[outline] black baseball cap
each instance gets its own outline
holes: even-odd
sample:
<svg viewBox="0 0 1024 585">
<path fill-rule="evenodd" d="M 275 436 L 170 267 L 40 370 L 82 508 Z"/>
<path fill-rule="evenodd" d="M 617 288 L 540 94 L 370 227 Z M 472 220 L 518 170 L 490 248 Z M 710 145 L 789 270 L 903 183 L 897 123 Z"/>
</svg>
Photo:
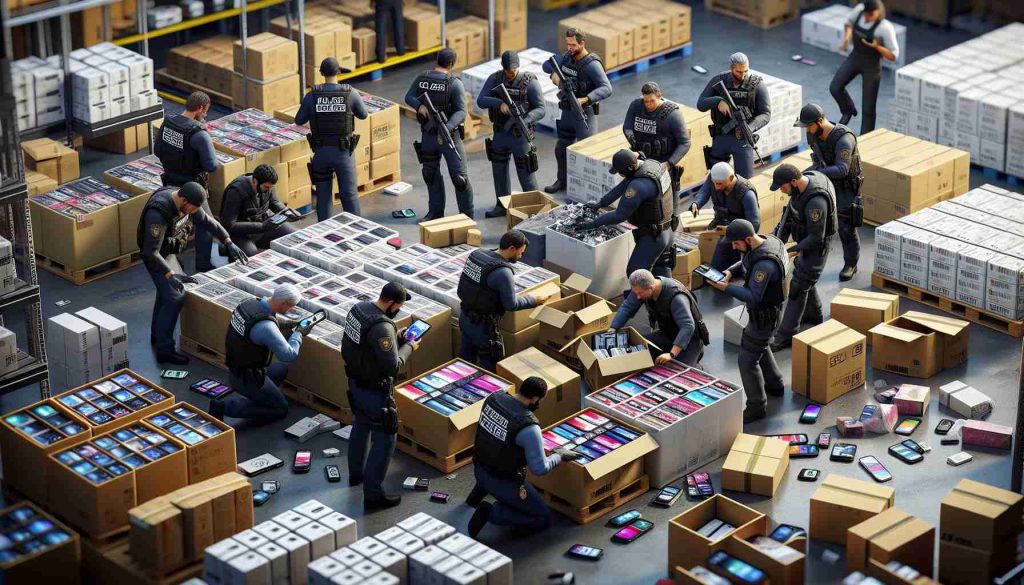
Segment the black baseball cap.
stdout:
<svg viewBox="0 0 1024 585">
<path fill-rule="evenodd" d="M 729 223 L 726 229 L 725 238 L 726 243 L 730 243 L 738 241 L 742 241 L 749 237 L 753 237 L 756 233 L 752 223 L 745 219 L 735 219 Z"/>
<path fill-rule="evenodd" d="M 628 149 L 621 149 L 613 156 L 611 169 L 609 171 L 610 174 L 620 174 L 625 171 L 631 169 L 637 160 L 637 154 Z"/>
<path fill-rule="evenodd" d="M 520 68 L 520 61 L 518 53 L 514 51 L 505 51 L 501 56 L 501 65 L 503 70 L 508 71 L 514 70 Z"/>
<path fill-rule="evenodd" d="M 802 173 L 794 165 L 787 163 L 778 166 L 773 173 L 773 181 L 770 190 L 775 191 L 779 190 L 780 186 L 790 182 L 802 176 Z"/>
<path fill-rule="evenodd" d="M 876 10 L 881 7 L 881 2 L 878 0 L 864 0 L 863 5 L 863 9 L 868 12 Z"/>
<path fill-rule="evenodd" d="M 199 183 L 190 181 L 185 183 L 178 191 L 178 194 L 188 202 L 193 205 L 200 206 L 206 202 L 208 197 L 206 189 L 201 185 Z"/>
<path fill-rule="evenodd" d="M 449 68 L 453 66 L 457 59 L 457 54 L 454 49 L 447 47 L 438 51 L 437 59 L 436 61 L 438 66 L 445 68 Z"/>
<path fill-rule="evenodd" d="M 326 57 L 321 63 L 319 69 L 320 73 L 324 76 L 335 76 L 341 73 L 342 69 L 338 61 L 333 57 Z"/>
<path fill-rule="evenodd" d="M 403 303 L 413 298 L 404 285 L 398 282 L 391 281 L 387 283 L 382 289 L 379 298 L 389 300 L 398 303 Z"/>
<path fill-rule="evenodd" d="M 798 120 L 794 123 L 794 127 L 798 127 L 805 128 L 819 119 L 823 119 L 825 116 L 823 109 L 818 105 L 814 103 L 807 103 L 801 109 Z"/>
</svg>

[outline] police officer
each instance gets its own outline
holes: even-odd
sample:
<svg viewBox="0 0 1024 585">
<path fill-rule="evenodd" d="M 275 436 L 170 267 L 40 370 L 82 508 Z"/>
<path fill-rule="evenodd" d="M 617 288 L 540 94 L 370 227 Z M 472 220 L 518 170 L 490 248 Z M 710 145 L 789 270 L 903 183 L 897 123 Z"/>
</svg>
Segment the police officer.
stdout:
<svg viewBox="0 0 1024 585">
<path fill-rule="evenodd" d="M 187 356 L 175 350 L 174 331 L 185 297 L 185 284 L 196 284 L 196 280 L 185 274 L 177 258 L 185 246 L 196 225 L 200 231 L 208 231 L 226 246 L 228 254 L 232 261 L 248 262 L 248 256 L 232 242 L 229 235 L 215 219 L 202 209 L 208 198 L 206 190 L 196 182 L 187 182 L 181 187 L 162 187 L 151 195 L 142 212 L 137 230 L 137 240 L 143 261 L 157 290 L 151 323 L 151 345 L 155 348 L 157 362 L 184 365 L 190 361 Z"/>
<path fill-rule="evenodd" d="M 461 334 L 461 344 L 460 357 L 493 372 L 497 362 L 504 358 L 504 349 L 497 327 L 497 321 L 507 312 L 533 308 L 550 298 L 544 295 L 515 295 L 512 265 L 520 260 L 525 252 L 528 244 L 525 234 L 518 230 L 511 230 L 502 235 L 497 251 L 481 249 L 474 250 L 467 259 L 458 284 L 457 293 L 461 302 L 460 326 Z"/>
<path fill-rule="evenodd" d="M 350 486 L 363 483 L 364 507 L 367 511 L 396 507 L 401 501 L 401 496 L 388 496 L 382 487 L 395 446 L 398 421 L 393 392 L 395 378 L 418 346 L 418 342 L 404 340 L 404 330 L 398 331 L 394 321 L 403 304 L 410 296 L 402 284 L 391 281 L 384 286 L 375 302 L 361 301 L 350 310 L 346 319 L 342 347 L 349 387 L 349 398 L 354 415 L 348 460 Z M 367 459 L 368 440 L 372 436 L 372 445 Z"/>
<path fill-rule="evenodd" d="M 738 367 L 748 401 L 744 413 L 744 424 L 766 417 L 767 394 L 782 397 L 784 390 L 783 378 L 769 344 L 778 326 L 783 302 L 786 297 L 786 254 L 784 245 L 780 239 L 772 235 L 758 235 L 750 222 L 744 219 L 736 219 L 729 224 L 724 237 L 742 256 L 742 260 L 725 272 L 726 278 L 720 282 L 707 281 L 709 285 L 746 304 L 750 319 L 743 332 L 738 359 Z M 744 285 L 730 284 L 731 277 L 745 275 Z"/>
<path fill-rule="evenodd" d="M 812 165 L 810 169 L 820 172 L 830 179 L 835 190 L 838 221 L 838 232 L 843 250 L 844 266 L 839 275 L 839 281 L 849 281 L 857 271 L 860 252 L 860 242 L 857 228 L 863 225 L 863 207 L 860 191 L 863 179 L 856 137 L 852 130 L 841 124 L 835 125 L 826 119 L 823 109 L 818 104 L 808 103 L 802 109 L 795 125 L 806 129 L 808 142 L 812 153 Z"/>
<path fill-rule="evenodd" d="M 484 400 L 474 446 L 475 477 L 477 484 L 468 503 L 477 507 L 468 524 L 468 534 L 475 539 L 487 522 L 524 531 L 535 531 L 547 529 L 551 520 L 551 513 L 541 496 L 532 485 L 526 482 L 526 469 L 538 476 L 547 474 L 563 462 L 580 458 L 580 454 L 562 447 L 557 448 L 551 456 L 545 455 L 539 422 L 534 414 L 547 392 L 547 384 L 543 378 L 532 376 L 525 379 L 515 395 L 504 392 L 495 392 Z M 480 501 L 488 493 L 497 500 L 494 504 Z"/>
<path fill-rule="evenodd" d="M 622 328 L 633 318 L 643 304 L 646 308 L 653 333 L 646 338 L 660 349 L 652 348 L 656 363 L 661 364 L 676 359 L 688 365 L 699 367 L 705 345 L 709 344 L 709 335 L 695 297 L 683 284 L 669 277 L 655 277 L 649 270 L 639 269 L 630 274 L 629 279 L 631 290 L 615 314 L 609 333 Z"/>
<path fill-rule="evenodd" d="M 315 192 L 318 222 L 333 216 L 333 177 L 337 177 L 343 209 L 359 216 L 360 208 L 357 189 L 354 151 L 361 137 L 354 134 L 355 118 L 367 119 L 368 112 L 359 93 L 348 84 L 338 84 L 337 77 L 343 70 L 335 58 L 329 56 L 320 64 L 320 71 L 325 79 L 324 84 L 314 86 L 311 92 L 305 95 L 294 122 L 299 125 L 309 123 L 311 132 L 307 137 L 314 154 L 308 168 Z"/>
<path fill-rule="evenodd" d="M 287 376 L 289 367 L 298 357 L 303 337 L 313 326 L 294 328 L 287 338 L 282 333 L 277 320 L 278 316 L 290 312 L 302 298 L 298 288 L 288 283 L 276 286 L 270 298 L 253 298 L 240 303 L 233 312 L 226 336 L 226 362 L 229 372 L 229 382 L 238 395 L 228 399 L 210 401 L 209 413 L 222 421 L 226 417 L 254 420 L 263 423 L 284 418 L 288 411 L 288 402 L 278 388 Z M 274 357 L 278 361 L 270 363 Z"/>
<path fill-rule="evenodd" d="M 473 218 L 474 207 L 472 186 L 468 174 L 465 151 L 462 143 L 466 110 L 465 88 L 461 80 L 450 72 L 458 56 L 452 48 L 444 48 L 438 54 L 436 68 L 423 73 L 415 79 L 405 97 L 406 104 L 418 111 L 417 118 L 421 125 L 421 141 L 413 144 L 428 191 L 429 198 L 427 220 L 443 217 L 446 203 L 445 186 L 440 169 L 441 157 L 445 159 L 449 175 L 453 183 L 459 212 Z M 454 149 L 441 136 L 438 130 L 438 120 L 432 119 L 426 103 L 428 95 L 434 107 L 447 120 L 445 124 L 453 139 Z"/>
<path fill-rule="evenodd" d="M 278 180 L 278 176 L 274 168 L 266 164 L 259 164 L 251 174 L 243 174 L 232 181 L 225 190 L 220 215 L 220 222 L 238 246 L 248 255 L 254 255 L 260 251 L 270 248 L 270 243 L 275 239 L 292 233 L 296 230 L 286 223 L 271 221 L 276 215 L 282 214 L 288 219 L 295 219 L 299 216 L 279 200 L 274 191 L 274 186 Z"/>
<path fill-rule="evenodd" d="M 184 113 L 166 118 L 157 133 L 154 150 L 164 170 L 161 178 L 164 186 L 182 186 L 188 182 L 195 182 L 209 190 L 209 173 L 215 172 L 219 165 L 211 137 L 202 124 L 209 112 L 211 105 L 210 97 L 205 92 L 197 91 L 190 94 L 186 101 Z M 209 231 L 201 230 L 195 235 L 196 271 L 204 272 L 212 269 L 212 237 Z M 207 216 L 213 215 L 207 201 L 202 207 Z"/>
<path fill-rule="evenodd" d="M 599 113 L 599 102 L 610 97 L 612 93 L 612 87 L 598 55 L 590 52 L 586 49 L 586 34 L 579 28 L 569 28 L 566 32 L 567 51 L 559 57 L 559 65 L 566 76 L 566 83 L 574 89 L 571 95 L 559 94 L 561 114 L 556 126 L 558 138 L 555 150 L 557 169 L 556 182 L 544 188 L 547 193 L 555 193 L 566 189 L 567 181 L 567 148 L 575 142 L 590 137 L 598 132 L 597 117 Z M 553 82 L 560 87 L 562 82 L 549 61 L 545 61 L 542 66 L 544 72 L 550 74 Z M 575 99 L 582 107 L 586 119 L 581 121 L 569 103 L 569 99 Z"/>
<path fill-rule="evenodd" d="M 542 88 L 534 73 L 519 71 L 519 55 L 513 51 L 506 51 L 501 56 L 502 69 L 488 77 L 477 99 L 477 104 L 488 111 L 494 130 L 494 138 L 485 139 L 487 158 L 491 161 L 495 187 L 496 197 L 508 196 L 511 192 L 511 183 L 508 171 L 509 159 L 513 157 L 521 191 L 533 191 L 537 189 L 536 174 L 538 167 L 538 159 L 533 141 L 534 125 L 545 116 Z M 509 97 L 518 107 L 528 132 L 524 134 L 499 86 L 503 86 Z M 507 213 L 499 199 L 495 206 L 484 214 L 487 218 L 502 217 Z"/>
<path fill-rule="evenodd" d="M 823 321 L 822 304 L 816 289 L 816 284 L 826 264 L 831 238 L 837 231 L 836 198 L 831 181 L 822 172 L 810 171 L 802 173 L 794 165 L 786 163 L 776 168 L 773 175 L 772 192 L 781 189 L 790 199 L 784 218 L 776 230 L 784 242 L 791 235 L 797 244 L 788 255 L 795 257 L 793 274 L 784 316 L 772 345 L 775 352 L 791 345 L 791 339 L 802 323 L 818 324 Z"/>
<path fill-rule="evenodd" d="M 606 207 L 619 200 L 616 210 L 601 214 L 595 219 L 580 225 L 581 229 L 589 229 L 628 221 L 636 227 L 633 231 L 635 247 L 627 265 L 627 275 L 643 267 L 657 275 L 670 277 L 675 256 L 672 246 L 674 225 L 678 224 L 675 214 L 675 197 L 671 190 L 669 177 L 663 165 L 651 160 L 641 160 L 635 152 L 623 148 L 614 155 L 610 172 L 621 174 L 625 178 L 601 199 L 597 206 Z"/>
<path fill-rule="evenodd" d="M 753 225 L 756 232 L 760 226 L 759 207 L 756 190 L 753 184 L 745 178 L 735 174 L 731 166 L 725 162 L 718 162 L 712 167 L 706 180 L 690 207 L 695 218 L 701 208 L 711 199 L 715 214 L 707 229 L 713 230 L 720 226 L 727 226 L 733 219 L 745 219 Z M 717 243 L 711 263 L 712 267 L 719 271 L 724 270 L 739 261 L 739 253 L 723 238 Z"/>
<path fill-rule="evenodd" d="M 371 4 L 375 10 L 376 52 L 378 63 L 385 63 L 387 59 L 387 42 L 386 29 L 389 19 L 391 24 L 394 44 L 397 56 L 405 55 L 405 38 L 403 8 L 403 0 L 371 0 Z"/>
<path fill-rule="evenodd" d="M 632 150 L 643 153 L 648 159 L 668 164 L 669 172 L 671 176 L 673 193 L 678 196 L 682 171 L 678 165 L 690 150 L 691 142 L 682 113 L 678 105 L 663 98 L 659 85 L 654 82 L 647 82 L 641 87 L 642 98 L 633 101 L 628 108 L 623 124 L 623 132 L 629 143 Z"/>
<path fill-rule="evenodd" d="M 840 108 L 842 115 L 840 123 L 845 125 L 858 113 L 852 98 L 846 88 L 857 75 L 863 76 L 862 100 L 863 116 L 861 123 L 861 135 L 871 131 L 875 128 L 877 101 L 882 71 L 882 58 L 894 63 L 898 58 L 900 50 L 893 24 L 885 18 L 885 10 L 881 0 L 866 0 L 852 8 L 844 28 L 844 38 L 841 44 L 841 51 L 845 52 L 853 42 L 851 52 L 840 66 L 830 84 L 830 92 Z"/>
<path fill-rule="evenodd" d="M 771 106 L 768 91 L 760 76 L 749 73 L 749 60 L 744 53 L 736 52 L 730 58 L 730 70 L 712 78 L 698 99 L 697 107 L 700 112 L 711 112 L 713 124 L 710 128 L 712 136 L 712 144 L 706 155 L 708 167 L 719 161 L 728 162 L 731 155 L 737 173 L 744 177 L 753 177 L 754 154 L 752 146 L 746 142 L 725 98 L 721 93 L 719 81 L 724 83 L 733 101 L 746 117 L 751 132 L 755 132 L 770 122 Z"/>
</svg>

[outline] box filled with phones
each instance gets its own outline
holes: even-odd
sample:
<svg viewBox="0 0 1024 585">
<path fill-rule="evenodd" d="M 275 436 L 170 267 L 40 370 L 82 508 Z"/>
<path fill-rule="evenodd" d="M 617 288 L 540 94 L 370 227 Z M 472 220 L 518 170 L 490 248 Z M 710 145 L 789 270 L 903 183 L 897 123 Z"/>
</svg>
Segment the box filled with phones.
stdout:
<svg viewBox="0 0 1024 585">
<path fill-rule="evenodd" d="M 534 309 L 530 317 L 540 323 L 539 338 L 540 346 L 551 355 L 558 355 L 565 346 L 580 336 L 604 331 L 610 327 L 614 311 L 608 302 L 596 295 L 586 292 L 590 284 L 590 279 L 574 273 L 562 283 L 562 298 L 548 302 Z"/>
<path fill-rule="evenodd" d="M 580 376 L 542 351 L 534 347 L 529 347 L 498 362 L 496 369 L 499 376 L 513 382 L 512 393 L 516 392 L 519 386 L 529 377 L 535 376 L 544 379 L 547 385 L 547 393 L 535 414 L 541 425 L 547 425 L 565 418 L 578 411 L 581 398 Z"/>
<path fill-rule="evenodd" d="M 768 526 L 767 516 L 723 495 L 718 494 L 696 505 L 670 520 L 668 542 L 668 569 L 671 574 L 677 566 L 687 570 L 704 563 L 710 555 L 724 548 L 729 537 L 745 538 L 766 533 Z"/>
<path fill-rule="evenodd" d="M 0 524 L 4 525 L 0 535 L 9 543 L 0 554 L 0 573 L 6 583 L 31 583 L 43 578 L 69 584 L 79 583 L 81 569 L 80 564 L 81 555 L 79 535 L 30 501 L 24 501 L 0 510 Z M 12 546 L 15 541 L 20 544 Z"/>
<path fill-rule="evenodd" d="M 56 400 L 65 406 L 75 411 L 93 427 L 94 434 L 101 434 L 130 422 L 135 421 L 175 403 L 173 394 L 130 370 L 124 369 L 57 396 Z"/>
<path fill-rule="evenodd" d="M 195 483 L 235 470 L 237 460 L 234 429 L 188 403 L 183 402 L 166 408 L 145 418 L 145 422 L 164 431 L 185 444 L 188 464 L 189 483 Z"/>
<path fill-rule="evenodd" d="M 724 552 L 732 557 L 749 565 L 748 572 L 759 571 L 767 576 L 769 583 L 785 585 L 800 585 L 804 583 L 805 556 L 804 552 L 785 543 L 795 532 L 803 530 L 787 525 L 781 525 L 769 535 L 755 535 L 744 538 L 734 535 L 728 538 L 725 543 Z M 727 577 L 734 576 L 736 572 L 727 564 L 713 562 L 709 559 L 711 570 L 719 574 L 728 573 Z M 797 537 L 803 545 L 806 541 L 805 537 Z"/>
<path fill-rule="evenodd" d="M 584 378 L 589 388 L 603 388 L 627 375 L 650 367 L 654 365 L 649 349 L 653 345 L 632 327 L 626 327 L 613 333 L 603 332 L 584 335 L 577 338 L 562 350 L 576 355 L 583 370 Z"/>
<path fill-rule="evenodd" d="M 810 528 L 809 533 L 811 537 L 836 544 L 845 545 L 848 529 L 878 515 L 894 505 L 895 489 L 888 487 L 835 474 L 829 474 L 811 497 L 810 506 Z"/>
<path fill-rule="evenodd" d="M 847 571 L 864 570 L 871 558 L 884 564 L 893 561 L 898 561 L 926 574 L 932 574 L 934 562 L 935 525 L 917 518 L 898 508 L 892 507 L 865 521 L 849 528 L 846 541 L 847 558 L 846 563 Z"/>
</svg>

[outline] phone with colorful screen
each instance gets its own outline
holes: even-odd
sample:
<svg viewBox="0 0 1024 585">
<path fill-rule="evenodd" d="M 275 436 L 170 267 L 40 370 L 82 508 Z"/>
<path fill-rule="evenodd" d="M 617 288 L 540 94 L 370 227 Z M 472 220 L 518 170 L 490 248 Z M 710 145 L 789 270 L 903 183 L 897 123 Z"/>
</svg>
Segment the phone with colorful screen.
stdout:
<svg viewBox="0 0 1024 585">
<path fill-rule="evenodd" d="M 885 482 L 893 479 L 891 474 L 874 456 L 864 456 L 859 459 L 859 464 L 877 482 Z"/>
</svg>

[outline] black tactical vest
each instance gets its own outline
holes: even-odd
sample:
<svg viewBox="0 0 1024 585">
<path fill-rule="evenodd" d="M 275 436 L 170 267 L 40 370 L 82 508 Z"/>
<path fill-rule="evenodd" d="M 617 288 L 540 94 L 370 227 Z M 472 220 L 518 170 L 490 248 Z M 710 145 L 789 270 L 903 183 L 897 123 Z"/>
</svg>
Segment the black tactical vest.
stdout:
<svg viewBox="0 0 1024 585">
<path fill-rule="evenodd" d="M 854 137 L 855 143 L 848 166 L 849 171 L 846 177 L 832 180 L 836 191 L 859 193 L 860 184 L 862 179 L 861 161 L 856 141 L 856 135 L 847 127 L 841 124 L 836 124 L 824 142 L 819 140 L 814 136 L 814 147 L 825 166 L 831 166 L 837 164 L 837 153 L 839 141 L 848 134 Z"/>
<path fill-rule="evenodd" d="M 660 196 L 647 199 L 641 202 L 628 221 L 639 228 L 658 228 L 672 219 L 674 202 L 674 195 L 671 189 L 664 189 L 662 179 L 665 172 L 661 164 L 652 160 L 643 160 L 640 167 L 631 179 L 631 183 L 643 179 L 653 181 Z"/>
<path fill-rule="evenodd" d="M 330 145 L 339 140 L 350 137 L 354 131 L 354 115 L 351 109 L 351 95 L 352 89 L 350 85 L 342 84 L 338 89 L 326 89 L 326 85 L 315 85 L 312 91 L 314 102 L 314 110 L 310 117 L 309 123 L 315 146 Z"/>
<path fill-rule="evenodd" d="M 651 328 L 656 330 L 673 340 L 680 330 L 672 315 L 671 306 L 674 298 L 678 295 L 684 295 L 689 303 L 689 307 L 695 323 L 695 331 L 692 340 L 699 340 L 703 343 L 707 343 L 707 330 L 695 297 L 682 284 L 671 278 L 659 277 L 663 287 L 658 298 L 653 301 L 646 301 L 646 305 Z M 672 348 L 661 348 L 667 352 Z"/>
<path fill-rule="evenodd" d="M 190 215 L 180 214 L 172 198 L 172 194 L 178 187 L 162 187 L 151 195 L 142 212 L 137 229 L 137 244 L 141 249 L 149 228 L 144 217 L 150 209 L 156 209 L 165 221 L 164 238 L 159 251 L 162 256 L 166 257 L 183 251 L 194 229 L 194 225 Z"/>
<path fill-rule="evenodd" d="M 641 100 L 637 100 L 637 113 L 633 119 L 634 145 L 634 150 L 642 152 L 649 158 L 662 162 L 666 161 L 677 145 L 676 140 L 669 130 L 668 117 L 680 108 L 677 104 L 666 101 L 653 112 L 649 112 L 643 104 Z"/>
<path fill-rule="evenodd" d="M 736 107 L 740 109 L 749 121 L 753 117 L 756 104 L 756 91 L 763 79 L 759 76 L 748 72 L 740 86 L 735 88 L 733 74 L 727 71 L 721 74 L 721 78 Z M 712 115 L 714 122 L 720 126 L 729 122 L 733 118 L 725 116 L 719 112 L 717 108 L 712 108 Z M 720 88 L 715 92 L 720 95 Z"/>
<path fill-rule="evenodd" d="M 505 311 L 500 299 L 498 292 L 487 285 L 487 279 L 493 271 L 502 268 L 512 268 L 511 264 L 505 260 L 495 251 L 478 249 L 472 252 L 467 259 L 458 284 L 457 293 L 461 301 L 461 310 L 479 315 L 500 317 Z"/>
<path fill-rule="evenodd" d="M 272 197 L 272 192 L 260 193 L 258 188 L 253 188 L 251 184 L 252 174 L 245 174 L 238 177 L 229 184 L 225 191 L 234 191 L 238 193 L 240 202 L 239 215 L 236 221 L 249 222 L 262 222 L 272 215 L 270 211 L 270 205 Z"/>
<path fill-rule="evenodd" d="M 495 90 L 491 93 L 500 99 L 504 97 L 497 89 L 497 85 L 504 85 L 508 92 L 510 98 L 519 106 L 524 115 L 530 110 L 528 95 L 528 86 L 537 78 L 533 73 L 520 71 L 512 81 L 508 81 L 503 70 L 493 73 Z M 487 113 L 495 129 L 502 129 L 511 117 L 501 112 L 500 108 L 490 108 Z"/>
<path fill-rule="evenodd" d="M 589 53 L 577 62 L 570 53 L 566 52 L 562 57 L 561 67 L 566 76 L 568 81 L 574 86 L 575 90 L 574 94 L 577 98 L 586 96 L 594 89 L 592 81 L 587 75 L 585 70 L 590 63 L 594 61 L 601 61 L 600 57 L 594 53 Z"/>
<path fill-rule="evenodd" d="M 160 159 L 164 172 L 171 184 L 183 185 L 186 181 L 194 181 L 199 182 L 205 186 L 207 180 L 199 176 L 204 174 L 200 165 L 199 156 L 190 143 L 192 136 L 203 129 L 201 124 L 182 115 L 176 115 L 165 119 L 157 135 L 154 148 L 156 156 Z"/>
<path fill-rule="evenodd" d="M 261 380 L 272 357 L 270 348 L 254 343 L 249 336 L 254 326 L 262 321 L 275 319 L 273 315 L 260 299 L 253 298 L 245 301 L 238 305 L 231 315 L 230 325 L 227 330 L 225 342 L 226 351 L 225 362 L 230 371 L 241 378 L 249 380 Z"/>
<path fill-rule="evenodd" d="M 753 218 L 746 218 L 743 203 L 743 196 L 749 191 L 754 191 L 756 200 L 756 190 L 751 182 L 736 174 L 736 183 L 728 194 L 723 191 L 715 190 L 712 182 L 712 199 L 715 215 L 714 221 L 716 225 L 728 225 L 732 220 L 739 219 L 751 220 Z"/>
<path fill-rule="evenodd" d="M 852 41 L 852 53 L 858 58 L 869 61 L 881 61 L 881 55 L 874 49 L 861 42 L 873 43 L 875 36 L 875 31 L 881 23 L 883 19 L 880 18 L 869 26 L 863 28 L 860 24 L 860 19 L 864 12 L 863 9 L 857 16 L 854 22 Z"/>
<path fill-rule="evenodd" d="M 829 179 L 818 171 L 808 171 L 803 174 L 809 179 L 807 188 L 801 193 L 790 198 L 789 207 L 789 220 L 791 227 L 793 240 L 798 242 L 807 236 L 809 218 L 805 211 L 807 204 L 815 197 L 820 196 L 826 198 L 828 216 L 825 220 L 825 245 L 827 246 L 827 239 L 836 233 L 838 228 L 838 220 L 836 210 L 836 199 L 833 187 Z"/>
<path fill-rule="evenodd" d="M 449 90 L 454 77 L 447 73 L 442 74 L 434 71 L 426 71 L 416 78 L 415 83 L 417 87 L 417 96 L 428 94 L 432 103 L 439 112 L 448 116 L 452 116 L 453 105 L 449 101 Z M 420 102 L 426 102 L 421 99 Z"/>
<path fill-rule="evenodd" d="M 756 264 L 763 260 L 771 260 L 775 265 L 777 276 L 768 284 L 759 304 L 747 307 L 751 314 L 751 318 L 760 320 L 763 324 L 765 320 L 773 322 L 788 293 L 786 289 L 786 269 L 787 257 L 785 246 L 781 240 L 772 235 L 765 235 L 763 244 L 756 249 L 744 253 L 741 260 L 746 277 L 744 285 L 749 289 L 754 279 L 753 269 Z"/>
<path fill-rule="evenodd" d="M 395 338 L 391 343 L 397 343 L 397 329 L 392 321 L 371 301 L 362 301 L 353 306 L 346 317 L 342 347 L 342 354 L 348 374 L 360 383 L 370 387 L 376 387 L 382 379 L 393 377 L 397 373 L 384 371 L 378 363 L 376 351 L 373 345 L 379 340 L 369 338 L 370 330 L 379 323 L 390 323 Z"/>
<path fill-rule="evenodd" d="M 540 425 L 534 414 L 514 397 L 506 392 L 497 392 L 486 398 L 483 405 L 476 434 L 474 448 L 474 462 L 485 467 L 492 474 L 502 479 L 518 480 L 524 476 L 527 464 L 525 450 L 516 444 L 516 437 L 520 431 L 532 425 Z"/>
</svg>

